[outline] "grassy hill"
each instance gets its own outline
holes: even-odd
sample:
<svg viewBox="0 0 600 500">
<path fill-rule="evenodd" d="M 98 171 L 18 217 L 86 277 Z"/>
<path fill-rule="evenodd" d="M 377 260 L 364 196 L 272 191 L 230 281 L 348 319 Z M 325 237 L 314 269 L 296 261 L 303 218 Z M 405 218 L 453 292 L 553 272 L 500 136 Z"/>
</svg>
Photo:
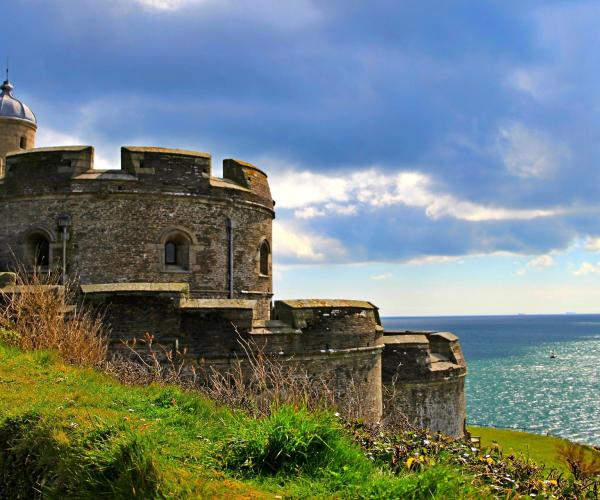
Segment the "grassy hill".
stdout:
<svg viewBox="0 0 600 500">
<path fill-rule="evenodd" d="M 41 490 L 47 498 L 101 496 L 127 498 L 193 497 L 256 498 L 267 496 L 384 498 L 396 495 L 422 496 L 431 495 L 442 497 L 472 490 L 463 474 L 442 467 L 433 468 L 425 473 L 397 476 L 373 464 L 351 440 L 333 414 L 311 415 L 301 410 L 283 407 L 265 419 L 256 419 L 172 387 L 157 386 L 137 387 L 125 386 L 94 370 L 66 365 L 55 354 L 43 351 L 25 353 L 0 345 L 0 491 L 8 497 L 32 497 Z"/>
<path fill-rule="evenodd" d="M 127 386 L 94 369 L 66 365 L 56 353 L 46 351 L 26 352 L 0 345 L 0 498 L 85 498 L 93 496 L 112 498 L 260 498 L 264 497 L 325 498 L 441 498 L 508 497 L 516 488 L 512 483 L 499 483 L 493 478 L 499 474 L 512 477 L 530 492 L 555 488 L 526 463 L 504 461 L 500 454 L 479 453 L 465 445 L 416 433 L 395 441 L 358 424 L 348 425 L 329 412 L 311 413 L 285 405 L 263 418 L 255 418 L 168 385 Z"/>
</svg>

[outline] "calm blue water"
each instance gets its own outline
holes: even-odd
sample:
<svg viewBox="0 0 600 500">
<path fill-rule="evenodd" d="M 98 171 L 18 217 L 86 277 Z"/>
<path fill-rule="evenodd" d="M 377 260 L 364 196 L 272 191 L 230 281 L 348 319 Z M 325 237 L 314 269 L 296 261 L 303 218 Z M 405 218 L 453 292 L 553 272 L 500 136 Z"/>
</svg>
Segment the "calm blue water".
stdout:
<svg viewBox="0 0 600 500">
<path fill-rule="evenodd" d="M 600 445 L 600 315 L 525 315 L 519 316 L 419 317 L 397 317 L 381 318 L 386 330 L 425 330 L 450 331 L 459 336 L 468 365 L 466 388 L 467 394 L 468 424 L 520 429 L 543 434 L 549 433 L 587 444 Z M 549 357 L 554 350 L 555 360 Z"/>
</svg>

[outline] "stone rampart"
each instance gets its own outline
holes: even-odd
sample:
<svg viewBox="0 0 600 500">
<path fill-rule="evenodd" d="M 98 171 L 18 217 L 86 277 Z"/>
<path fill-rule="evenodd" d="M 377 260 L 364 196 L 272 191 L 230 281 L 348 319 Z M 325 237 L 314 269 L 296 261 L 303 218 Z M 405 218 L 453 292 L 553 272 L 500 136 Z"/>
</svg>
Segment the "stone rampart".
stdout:
<svg viewBox="0 0 600 500">
<path fill-rule="evenodd" d="M 464 382 L 466 374 L 466 365 L 458 339 L 455 335 L 445 332 L 386 332 L 383 341 L 385 345 L 382 362 L 382 379 L 385 389 L 386 414 L 391 415 L 397 414 L 397 418 L 406 417 L 412 424 L 457 437 L 463 437 L 466 414 L 466 405 L 464 389 Z"/>
<path fill-rule="evenodd" d="M 368 302 L 350 301 L 288 301 L 275 303 L 274 316 L 286 319 L 266 320 L 258 318 L 257 300 L 199 299 L 190 298 L 188 285 L 176 283 L 129 283 L 131 284 L 83 285 L 82 290 L 87 302 L 105 311 L 105 320 L 112 330 L 112 341 L 118 346 L 122 339 L 143 338 L 147 332 L 161 345 L 185 350 L 190 361 L 202 369 L 231 370 L 238 361 L 246 358 L 245 348 L 238 339 L 244 339 L 250 347 L 267 355 L 316 380 L 323 380 L 338 401 L 353 400 L 363 418 L 373 421 L 380 420 L 382 412 L 381 371 L 382 332 L 376 308 Z"/>
</svg>

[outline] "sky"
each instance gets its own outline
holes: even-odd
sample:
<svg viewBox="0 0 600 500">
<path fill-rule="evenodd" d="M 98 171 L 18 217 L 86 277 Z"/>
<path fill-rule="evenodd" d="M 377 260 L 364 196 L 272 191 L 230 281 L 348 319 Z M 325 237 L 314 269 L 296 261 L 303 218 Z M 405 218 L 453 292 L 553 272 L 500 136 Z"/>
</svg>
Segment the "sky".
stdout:
<svg viewBox="0 0 600 500">
<path fill-rule="evenodd" d="M 212 152 L 216 176 L 223 158 L 233 157 L 250 161 L 267 172 L 277 207 L 273 241 L 275 298 L 355 298 L 371 300 L 386 315 L 435 315 L 600 312 L 600 5 L 597 1 L 421 0 L 13 0 L 2 7 L 1 52 L 10 58 L 10 76 L 16 95 L 32 107 L 39 120 L 37 145 L 94 144 L 97 168 L 118 168 L 120 145 L 154 145 Z"/>
</svg>

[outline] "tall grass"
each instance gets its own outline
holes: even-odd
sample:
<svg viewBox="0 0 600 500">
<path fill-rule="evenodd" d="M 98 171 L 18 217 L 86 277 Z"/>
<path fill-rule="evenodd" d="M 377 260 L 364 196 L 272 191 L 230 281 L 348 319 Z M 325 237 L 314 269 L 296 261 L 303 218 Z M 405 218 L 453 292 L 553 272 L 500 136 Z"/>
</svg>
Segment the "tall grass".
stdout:
<svg viewBox="0 0 600 500">
<path fill-rule="evenodd" d="M 47 274 L 34 273 L 28 274 L 22 272 L 17 274 L 15 285 L 0 289 L 0 339 L 5 343 L 27 350 L 56 350 L 66 362 L 99 366 L 105 361 L 107 349 L 107 335 L 100 315 L 89 309 L 77 306 L 76 287 L 70 283 L 60 285 L 60 275 L 55 273 Z"/>
</svg>

